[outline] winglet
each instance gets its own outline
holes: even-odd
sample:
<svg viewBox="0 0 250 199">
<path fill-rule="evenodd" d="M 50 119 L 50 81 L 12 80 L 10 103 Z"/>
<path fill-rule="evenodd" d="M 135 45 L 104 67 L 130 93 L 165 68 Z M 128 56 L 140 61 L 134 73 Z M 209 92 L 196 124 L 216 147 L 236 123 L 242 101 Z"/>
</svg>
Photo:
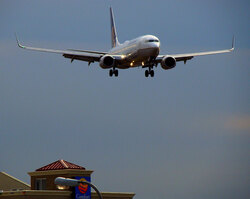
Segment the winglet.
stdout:
<svg viewBox="0 0 250 199">
<path fill-rule="evenodd" d="M 231 50 L 233 51 L 234 50 L 235 42 L 235 36 L 233 35 L 232 43 L 232 47 Z"/>
<path fill-rule="evenodd" d="M 17 39 L 17 34 L 15 33 L 16 40 L 18 45 L 20 48 L 24 48 L 24 46 L 22 46 L 19 42 L 18 37 Z"/>
</svg>

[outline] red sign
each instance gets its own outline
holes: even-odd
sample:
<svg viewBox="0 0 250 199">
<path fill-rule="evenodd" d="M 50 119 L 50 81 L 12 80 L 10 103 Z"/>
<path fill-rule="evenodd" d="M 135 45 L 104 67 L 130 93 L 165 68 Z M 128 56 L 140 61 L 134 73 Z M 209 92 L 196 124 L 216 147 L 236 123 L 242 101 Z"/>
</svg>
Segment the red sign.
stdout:
<svg viewBox="0 0 250 199">
<path fill-rule="evenodd" d="M 78 187 L 79 191 L 83 194 L 85 194 L 86 193 L 88 189 L 88 185 L 86 184 L 80 184 Z M 87 180 L 83 178 L 81 178 L 80 181 L 84 181 L 83 182 Z"/>
</svg>

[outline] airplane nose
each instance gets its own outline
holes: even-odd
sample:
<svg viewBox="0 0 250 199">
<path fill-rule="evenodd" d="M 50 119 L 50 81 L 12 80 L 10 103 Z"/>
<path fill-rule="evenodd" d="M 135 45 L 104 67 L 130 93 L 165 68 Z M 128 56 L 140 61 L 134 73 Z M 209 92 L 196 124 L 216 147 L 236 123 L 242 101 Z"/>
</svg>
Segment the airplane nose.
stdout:
<svg viewBox="0 0 250 199">
<path fill-rule="evenodd" d="M 154 48 L 159 48 L 160 47 L 160 43 L 159 42 L 155 42 L 151 44 L 151 47 Z"/>
<path fill-rule="evenodd" d="M 155 45 L 153 46 L 154 48 L 159 50 L 160 46 L 160 43 L 158 42 L 153 44 Z"/>
<path fill-rule="evenodd" d="M 160 44 L 156 43 L 151 46 L 152 52 L 153 54 L 157 56 L 159 53 L 160 48 L 159 50 L 159 45 Z"/>
</svg>

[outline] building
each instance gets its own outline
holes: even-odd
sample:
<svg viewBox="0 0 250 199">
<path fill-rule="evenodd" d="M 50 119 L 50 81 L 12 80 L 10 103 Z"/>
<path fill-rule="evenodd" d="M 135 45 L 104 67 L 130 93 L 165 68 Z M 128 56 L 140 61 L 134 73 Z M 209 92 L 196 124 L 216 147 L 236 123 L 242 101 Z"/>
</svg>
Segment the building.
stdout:
<svg viewBox="0 0 250 199">
<path fill-rule="evenodd" d="M 0 172 L 0 190 L 5 191 L 22 190 L 30 190 L 30 185 L 27 184 L 8 174 L 4 172 Z"/>
<path fill-rule="evenodd" d="M 35 170 L 34 172 L 27 172 L 30 176 L 30 185 L 27 184 L 3 172 L 0 173 L 0 190 L 0 198 L 7 199 L 48 199 L 46 198 L 55 199 L 93 199 L 97 199 L 98 195 L 94 192 L 91 192 L 91 188 L 85 185 L 77 187 L 69 187 L 57 185 L 56 186 L 54 182 L 55 178 L 60 177 L 71 178 L 75 179 L 91 181 L 91 174 L 94 172 L 91 170 L 87 170 L 83 167 L 69 162 L 64 160 L 59 160 Z M 135 194 L 133 193 L 107 192 L 102 192 L 103 199 L 132 199 Z"/>
</svg>

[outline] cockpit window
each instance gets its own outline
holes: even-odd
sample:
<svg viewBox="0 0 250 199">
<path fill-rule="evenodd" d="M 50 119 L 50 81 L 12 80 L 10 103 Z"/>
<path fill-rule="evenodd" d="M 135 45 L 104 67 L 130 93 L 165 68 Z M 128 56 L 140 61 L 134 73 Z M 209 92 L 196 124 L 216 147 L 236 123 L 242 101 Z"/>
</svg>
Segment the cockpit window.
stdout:
<svg viewBox="0 0 250 199">
<path fill-rule="evenodd" d="M 146 42 L 159 42 L 159 40 L 155 39 L 149 39 L 151 40 L 146 40 Z"/>
</svg>

